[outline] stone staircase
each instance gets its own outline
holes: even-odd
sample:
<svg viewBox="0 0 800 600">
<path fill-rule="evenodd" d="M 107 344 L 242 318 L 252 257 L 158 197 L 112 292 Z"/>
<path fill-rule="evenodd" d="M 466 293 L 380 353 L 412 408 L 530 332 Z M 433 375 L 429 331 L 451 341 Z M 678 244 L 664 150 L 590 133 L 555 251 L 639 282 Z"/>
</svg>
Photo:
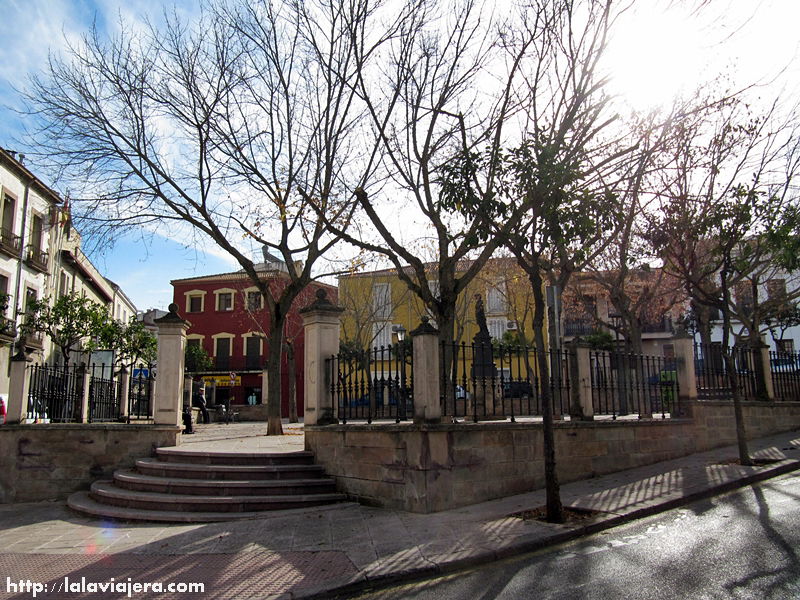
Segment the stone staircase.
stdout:
<svg viewBox="0 0 800 600">
<path fill-rule="evenodd" d="M 77 492 L 69 497 L 68 505 L 77 511 L 97 516 L 129 520 L 180 522 L 205 522 L 234 520 L 263 516 L 264 511 L 295 509 L 327 505 L 346 500 L 346 496 L 336 492 L 334 480 L 325 476 L 323 468 L 313 463 L 313 454 L 305 451 L 274 453 L 261 452 L 251 453 L 188 451 L 178 448 L 159 448 L 156 458 L 137 459 L 134 470 L 116 470 L 112 481 L 96 481 L 88 492 Z"/>
</svg>

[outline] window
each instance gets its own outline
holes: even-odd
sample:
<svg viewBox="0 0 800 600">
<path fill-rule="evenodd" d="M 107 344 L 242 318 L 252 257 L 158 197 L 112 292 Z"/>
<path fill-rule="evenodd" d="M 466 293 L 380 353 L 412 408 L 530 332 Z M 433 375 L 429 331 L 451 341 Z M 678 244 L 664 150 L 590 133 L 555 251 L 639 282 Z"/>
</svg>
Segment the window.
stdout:
<svg viewBox="0 0 800 600">
<path fill-rule="evenodd" d="M 431 293 L 436 300 L 440 299 L 441 295 L 439 280 L 428 280 L 428 287 Z"/>
<path fill-rule="evenodd" d="M 505 284 L 502 282 L 488 288 L 487 293 L 487 312 L 495 314 L 507 312 L 505 297 Z"/>
<path fill-rule="evenodd" d="M 186 342 L 188 347 L 200 347 L 201 343 L 201 339 L 197 338 L 188 338 Z"/>
<path fill-rule="evenodd" d="M 752 312 L 754 307 L 754 301 L 752 283 L 749 281 L 743 281 L 735 285 L 734 290 L 735 299 L 737 304 L 744 314 L 749 316 Z"/>
<path fill-rule="evenodd" d="M 221 337 L 215 339 L 215 368 L 221 370 L 228 370 L 230 367 L 231 345 L 231 337 Z"/>
<path fill-rule="evenodd" d="M 204 312 L 204 302 L 207 292 L 202 290 L 194 289 L 196 290 L 190 290 L 184 293 L 186 300 L 186 313 L 200 313 Z"/>
<path fill-rule="evenodd" d="M 8 287 L 9 279 L 4 275 L 0 275 L 0 316 L 4 315 L 10 303 L 10 298 L 8 295 Z"/>
<path fill-rule="evenodd" d="M 507 322 L 506 318 L 487 318 L 487 325 L 491 338 L 497 340 L 501 340 L 506 330 Z"/>
<path fill-rule="evenodd" d="M 202 312 L 203 304 L 203 300 L 202 296 L 189 296 L 189 312 L 193 313 L 197 313 Z"/>
<path fill-rule="evenodd" d="M 227 292 L 225 293 L 221 293 L 217 295 L 217 311 L 233 311 L 233 297 L 231 293 Z"/>
<path fill-rule="evenodd" d="M 4 194 L 3 204 L 2 227 L 2 231 L 4 239 L 8 235 L 13 235 L 15 210 L 15 199 L 7 194 Z"/>
<path fill-rule="evenodd" d="M 247 307 L 248 311 L 253 312 L 261 309 L 262 307 L 261 303 L 262 299 L 261 293 L 258 291 L 247 291 Z"/>
<path fill-rule="evenodd" d="M 766 285 L 768 298 L 772 300 L 780 300 L 786 297 L 786 279 L 774 279 L 766 282 Z"/>
<path fill-rule="evenodd" d="M 32 250 L 38 255 L 42 250 L 43 218 L 37 214 L 33 214 L 31 224 L 31 237 L 30 242 Z"/>
<path fill-rule="evenodd" d="M 776 340 L 776 348 L 778 352 L 787 353 L 795 353 L 794 339 L 782 339 L 780 340 Z"/>
<path fill-rule="evenodd" d="M 25 306 L 24 308 L 26 313 L 31 311 L 32 304 L 37 300 L 37 291 L 32 288 L 26 288 L 25 302 Z"/>
<path fill-rule="evenodd" d="M 59 282 L 59 296 L 66 296 L 69 292 L 69 281 L 67 273 L 63 270 L 60 275 Z"/>
<path fill-rule="evenodd" d="M 249 369 L 257 369 L 261 367 L 261 345 L 262 341 L 260 337 L 256 335 L 253 335 L 245 338 L 245 346 L 246 368 Z"/>
<path fill-rule="evenodd" d="M 373 336 L 372 347 L 386 347 L 390 345 L 392 340 L 391 335 L 391 322 L 387 321 L 383 321 L 381 322 L 377 322 L 373 324 Z"/>
<path fill-rule="evenodd" d="M 373 295 L 372 299 L 373 303 L 373 311 L 376 319 L 386 319 L 390 318 L 392 313 L 391 288 L 389 283 L 377 283 L 373 285 Z"/>
</svg>

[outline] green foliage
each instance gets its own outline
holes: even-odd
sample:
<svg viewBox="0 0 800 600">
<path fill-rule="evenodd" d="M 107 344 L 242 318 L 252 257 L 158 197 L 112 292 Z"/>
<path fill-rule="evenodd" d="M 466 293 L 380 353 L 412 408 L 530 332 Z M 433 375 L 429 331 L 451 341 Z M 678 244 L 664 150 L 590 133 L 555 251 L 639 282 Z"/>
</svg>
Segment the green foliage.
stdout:
<svg viewBox="0 0 800 600">
<path fill-rule="evenodd" d="M 107 310 L 101 305 L 75 293 L 60 296 L 52 305 L 47 298 L 31 300 L 27 308 L 28 312 L 24 323 L 21 328 L 24 335 L 39 331 L 46 334 L 61 351 L 65 362 L 69 363 L 71 351 L 86 350 L 97 346 L 95 341 L 108 319 Z"/>
<path fill-rule="evenodd" d="M 617 347 L 613 336 L 607 331 L 597 331 L 583 337 L 583 341 L 587 343 L 592 349 L 596 350 L 613 351 Z"/>
<path fill-rule="evenodd" d="M 157 347 L 157 339 L 150 331 L 145 328 L 142 322 L 132 318 L 130 322 L 125 324 L 115 320 L 108 321 L 102 325 L 98 338 L 98 346 L 114 351 L 115 361 L 118 366 L 130 367 L 139 364 L 150 364 L 156 361 Z"/>
<path fill-rule="evenodd" d="M 185 371 L 190 372 L 200 372 L 210 370 L 213 366 L 213 362 L 206 351 L 200 345 L 192 344 L 185 347 Z"/>
</svg>

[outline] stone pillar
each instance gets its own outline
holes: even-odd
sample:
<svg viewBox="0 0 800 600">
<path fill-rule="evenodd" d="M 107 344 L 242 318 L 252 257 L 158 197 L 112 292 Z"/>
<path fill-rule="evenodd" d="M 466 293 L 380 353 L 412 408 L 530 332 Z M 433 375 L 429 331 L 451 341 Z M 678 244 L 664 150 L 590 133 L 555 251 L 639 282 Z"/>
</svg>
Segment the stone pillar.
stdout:
<svg viewBox="0 0 800 600">
<path fill-rule="evenodd" d="M 17 424 L 24 423 L 27 417 L 28 407 L 28 397 L 30 378 L 26 368 L 33 360 L 22 351 L 20 351 L 11 358 L 11 364 L 9 390 L 6 423 L 11 424 Z"/>
<path fill-rule="evenodd" d="M 82 423 L 88 423 L 90 420 L 90 398 L 91 374 L 89 367 L 83 363 L 76 369 L 76 377 L 81 377 L 81 388 L 82 392 L 81 397 L 81 411 L 80 418 Z"/>
<path fill-rule="evenodd" d="M 769 345 L 761 343 L 752 349 L 753 354 L 752 359 L 754 364 L 754 368 L 757 379 L 756 386 L 759 399 L 766 401 L 775 401 L 775 395 L 769 351 Z"/>
<path fill-rule="evenodd" d="M 672 339 L 674 349 L 679 392 L 679 397 L 682 402 L 693 402 L 698 398 L 693 339 L 687 332 L 677 332 Z"/>
<path fill-rule="evenodd" d="M 130 381 L 130 373 L 124 366 L 118 375 L 119 394 L 120 418 L 127 420 L 129 415 L 129 403 Z"/>
<path fill-rule="evenodd" d="M 414 416 L 414 423 L 441 423 L 442 411 L 440 393 L 440 364 L 438 331 L 430 324 L 428 316 L 422 316 L 420 325 L 410 333 L 413 345 Z"/>
<path fill-rule="evenodd" d="M 578 340 L 573 340 L 568 344 L 570 365 L 570 420 L 592 421 L 594 417 L 591 383 L 591 370 L 590 347 Z"/>
<path fill-rule="evenodd" d="M 327 360 L 339 352 L 340 316 L 344 309 L 333 304 L 327 298 L 327 292 L 323 287 L 316 291 L 316 300 L 309 306 L 299 311 L 303 318 L 304 334 L 304 425 L 325 425 L 338 423 L 330 387 Z M 263 395 L 267 387 L 265 384 L 262 388 Z"/>
<path fill-rule="evenodd" d="M 266 406 L 268 402 L 268 383 L 269 385 L 268 370 L 265 364 L 262 370 L 261 398 L 261 404 Z"/>
<path fill-rule="evenodd" d="M 178 307 L 175 303 L 169 305 L 169 311 L 167 315 L 155 320 L 158 330 L 158 348 L 157 352 L 158 376 L 158 384 L 155 395 L 153 415 L 155 424 L 161 424 L 177 426 L 182 425 L 182 407 L 184 387 L 184 368 L 186 333 L 191 324 L 183 319 L 177 313 Z"/>
</svg>

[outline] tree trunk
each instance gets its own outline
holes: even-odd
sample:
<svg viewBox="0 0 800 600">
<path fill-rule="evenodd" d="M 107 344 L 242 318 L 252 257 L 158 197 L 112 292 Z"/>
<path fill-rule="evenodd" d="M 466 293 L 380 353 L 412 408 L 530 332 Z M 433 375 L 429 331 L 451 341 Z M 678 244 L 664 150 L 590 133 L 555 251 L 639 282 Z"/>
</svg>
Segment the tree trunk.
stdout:
<svg viewBox="0 0 800 600">
<path fill-rule="evenodd" d="M 730 292 L 727 281 L 727 277 L 729 265 L 729 260 L 726 256 L 726 263 L 721 273 L 721 285 L 723 297 L 723 307 L 722 311 L 723 321 L 723 331 L 722 348 L 727 374 L 727 378 L 731 391 L 733 402 L 737 442 L 740 464 L 747 466 L 752 466 L 747 444 L 746 433 L 741 404 L 741 396 L 738 384 L 738 374 L 733 356 L 729 348 L 731 319 L 730 314 Z"/>
<path fill-rule="evenodd" d="M 268 386 L 267 393 L 267 435 L 283 435 L 281 419 L 281 362 L 283 346 L 283 333 L 284 319 L 279 315 L 273 315 L 272 326 L 268 343 L 269 353 L 267 363 Z"/>
<path fill-rule="evenodd" d="M 543 442 L 546 494 L 546 517 L 548 522 L 564 523 L 563 509 L 560 496 L 560 489 L 556 469 L 556 461 L 554 435 L 553 405 L 550 384 L 548 355 L 544 340 L 546 303 L 542 289 L 543 282 L 539 271 L 536 267 L 529 274 L 534 300 L 534 308 L 533 325 L 534 341 L 537 353 L 537 363 L 539 375 L 539 387 L 543 416 Z"/>
<path fill-rule="evenodd" d="M 285 345 L 286 346 L 287 360 L 288 382 L 289 412 L 289 423 L 298 423 L 298 416 L 296 392 L 296 372 L 294 344 L 288 340 Z"/>
</svg>

